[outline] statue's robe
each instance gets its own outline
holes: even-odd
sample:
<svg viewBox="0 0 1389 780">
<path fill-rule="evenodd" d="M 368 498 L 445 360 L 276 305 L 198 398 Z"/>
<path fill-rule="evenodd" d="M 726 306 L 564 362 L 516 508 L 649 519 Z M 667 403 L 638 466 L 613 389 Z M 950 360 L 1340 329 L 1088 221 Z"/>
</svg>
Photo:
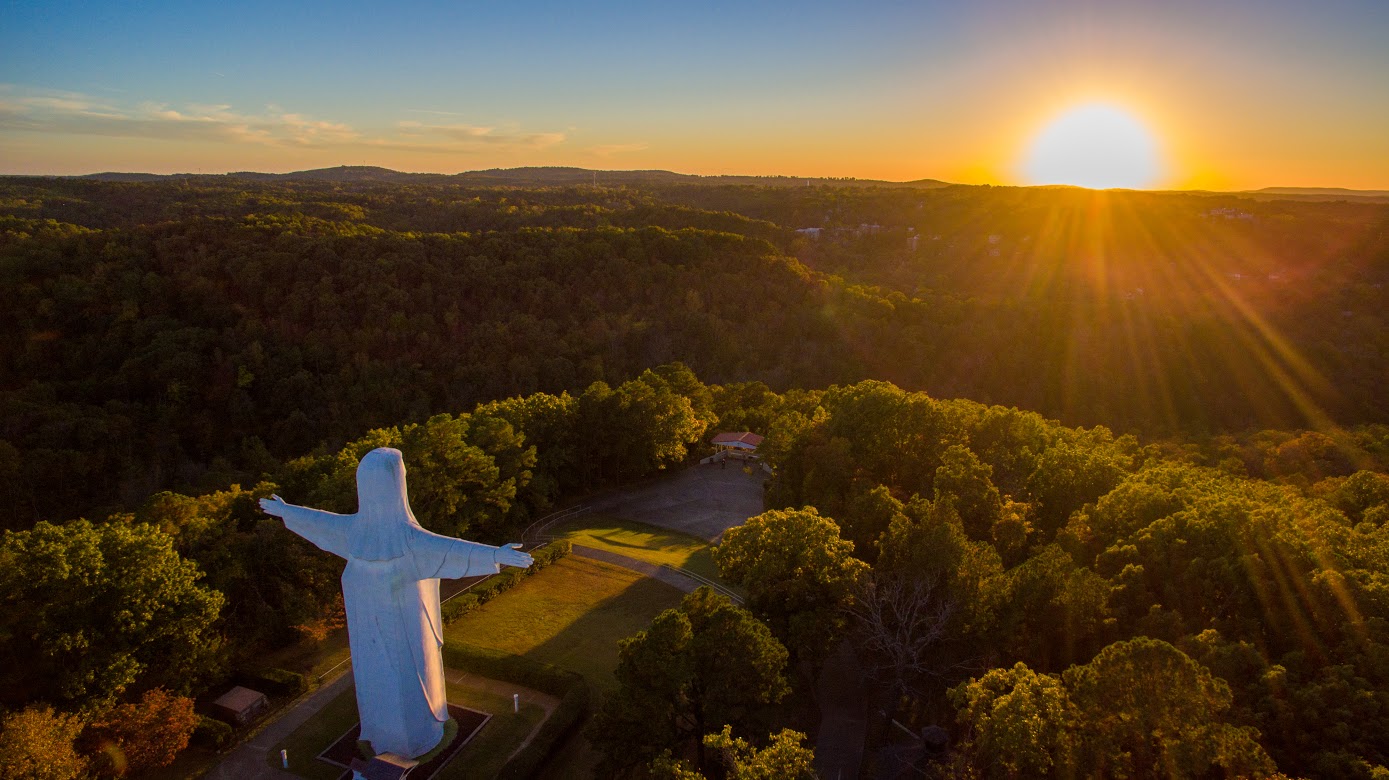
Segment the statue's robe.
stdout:
<svg viewBox="0 0 1389 780">
<path fill-rule="evenodd" d="M 500 568 L 493 558 L 497 548 L 431 533 L 418 525 L 404 503 L 403 469 L 399 486 L 404 515 L 387 521 L 364 514 L 342 515 L 287 504 L 283 518 L 287 528 L 324 550 L 348 559 L 342 581 L 362 738 L 369 741 L 377 754 L 388 752 L 412 758 L 430 751 L 440 742 L 448 716 L 441 653 L 443 641 L 438 579 L 496 573 Z M 359 470 L 359 491 L 363 490 L 363 475 Z"/>
</svg>

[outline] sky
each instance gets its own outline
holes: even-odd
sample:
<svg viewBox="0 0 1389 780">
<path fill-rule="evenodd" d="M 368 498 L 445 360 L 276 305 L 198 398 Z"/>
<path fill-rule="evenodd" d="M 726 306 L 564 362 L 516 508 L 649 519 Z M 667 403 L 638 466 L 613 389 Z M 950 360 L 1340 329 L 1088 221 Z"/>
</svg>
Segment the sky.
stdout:
<svg viewBox="0 0 1389 780">
<path fill-rule="evenodd" d="M 971 184 L 1032 184 L 1034 146 L 1051 121 L 1078 104 L 1114 105 L 1149 131 L 1157 162 L 1145 187 L 1219 189 L 1300 186 L 1389 189 L 1389 3 L 1382 0 L 1165 0 L 974 0 L 970 2 L 527 2 L 260 2 L 0 0 L 0 173 L 291 171 L 346 164 L 439 173 L 534 165 L 673 170 L 686 173 L 855 177 L 901 181 L 928 178 Z"/>
</svg>

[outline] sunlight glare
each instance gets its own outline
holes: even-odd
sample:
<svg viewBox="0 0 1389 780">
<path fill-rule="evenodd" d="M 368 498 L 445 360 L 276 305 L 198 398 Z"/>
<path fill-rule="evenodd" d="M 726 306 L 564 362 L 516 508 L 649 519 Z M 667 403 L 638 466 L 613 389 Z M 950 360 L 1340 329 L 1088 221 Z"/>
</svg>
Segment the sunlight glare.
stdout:
<svg viewBox="0 0 1389 780">
<path fill-rule="evenodd" d="M 1147 129 L 1127 111 L 1108 104 L 1087 104 L 1070 109 L 1047 125 L 1033 140 L 1025 167 L 1026 176 L 1033 184 L 1064 184 L 1096 189 L 1119 188 L 1140 188 L 1150 184 L 1156 179 L 1158 171 L 1156 144 Z"/>
</svg>

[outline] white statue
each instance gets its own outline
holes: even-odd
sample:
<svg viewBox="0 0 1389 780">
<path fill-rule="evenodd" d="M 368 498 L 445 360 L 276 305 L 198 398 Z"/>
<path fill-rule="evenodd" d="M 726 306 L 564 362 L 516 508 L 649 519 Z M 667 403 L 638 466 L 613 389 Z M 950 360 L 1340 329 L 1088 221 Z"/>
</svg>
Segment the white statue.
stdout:
<svg viewBox="0 0 1389 780">
<path fill-rule="evenodd" d="M 342 581 L 362 738 L 369 741 L 376 753 L 392 753 L 413 759 L 431 750 L 441 741 L 448 716 L 440 647 L 443 643 L 438 578 L 456 578 L 498 572 L 501 565 L 526 567 L 533 561 L 516 543 L 499 548 L 435 534 L 420 527 L 408 505 L 403 457 L 397 449 L 379 448 L 364 455 L 357 470 L 358 513 L 343 515 L 292 505 L 275 496 L 259 501 L 263 511 L 283 519 L 287 528 L 323 549 L 347 559 Z"/>
</svg>

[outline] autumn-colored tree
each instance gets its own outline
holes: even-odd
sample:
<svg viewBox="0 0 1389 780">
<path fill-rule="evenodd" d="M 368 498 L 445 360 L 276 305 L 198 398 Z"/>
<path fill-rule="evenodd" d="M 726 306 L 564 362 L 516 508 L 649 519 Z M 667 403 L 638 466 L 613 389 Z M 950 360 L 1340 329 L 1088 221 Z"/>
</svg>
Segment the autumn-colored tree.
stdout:
<svg viewBox="0 0 1389 780">
<path fill-rule="evenodd" d="M 170 764 L 187 745 L 198 720 L 191 699 L 173 695 L 162 689 L 156 688 L 145 692 L 138 702 L 117 705 L 94 719 L 82 741 L 91 743 L 94 767 L 104 776 L 137 775 L 144 771 Z"/>
<path fill-rule="evenodd" d="M 87 760 L 74 748 L 74 741 L 82 731 L 84 724 L 79 716 L 54 711 L 49 705 L 32 705 L 24 709 L 7 715 L 0 722 L 0 776 L 14 780 L 74 780 L 84 776 L 87 770 Z"/>
</svg>

